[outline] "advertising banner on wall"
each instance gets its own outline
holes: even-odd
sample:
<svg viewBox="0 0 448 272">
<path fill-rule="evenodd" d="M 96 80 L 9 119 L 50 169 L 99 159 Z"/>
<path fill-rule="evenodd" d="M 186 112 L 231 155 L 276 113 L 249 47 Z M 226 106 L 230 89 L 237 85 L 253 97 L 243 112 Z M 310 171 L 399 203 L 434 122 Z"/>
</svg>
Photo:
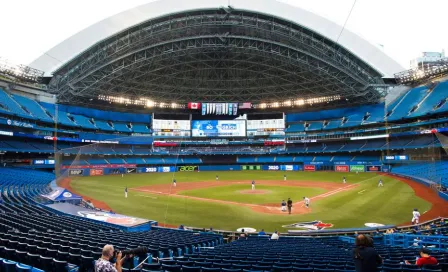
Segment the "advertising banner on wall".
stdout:
<svg viewBox="0 0 448 272">
<path fill-rule="evenodd" d="M 82 176 L 84 174 L 84 170 L 82 169 L 70 169 L 68 173 L 69 176 Z"/>
<path fill-rule="evenodd" d="M 316 166 L 314 165 L 304 165 L 304 171 L 316 171 Z"/>
<path fill-rule="evenodd" d="M 158 171 L 157 167 L 141 167 L 143 168 L 139 168 L 138 171 L 140 173 L 151 173 L 156 172 Z"/>
<path fill-rule="evenodd" d="M 90 176 L 98 176 L 103 175 L 103 169 L 90 169 Z"/>
<path fill-rule="evenodd" d="M 135 168 L 136 166 L 136 164 L 96 164 L 94 165 L 80 165 L 75 167 L 80 168 L 87 169 L 90 168 Z M 70 165 L 64 165 L 60 167 L 63 169 L 67 169 L 71 167 Z"/>
<path fill-rule="evenodd" d="M 262 170 L 272 171 L 276 171 L 280 170 L 280 166 L 278 165 L 262 165 Z"/>
<path fill-rule="evenodd" d="M 180 172 L 194 172 L 198 171 L 199 167 L 197 166 L 178 166 L 177 170 Z"/>
<path fill-rule="evenodd" d="M 350 172 L 364 172 L 365 170 L 365 166 L 363 165 L 350 165 Z"/>
<path fill-rule="evenodd" d="M 345 165 L 336 165 L 335 167 L 335 171 L 338 172 L 348 172 L 349 170 L 349 166 Z"/>
<path fill-rule="evenodd" d="M 176 168 L 173 166 L 165 166 L 161 167 L 158 167 L 157 172 L 176 172 Z"/>
<path fill-rule="evenodd" d="M 366 171 L 371 172 L 380 172 L 381 170 L 381 166 L 366 166 Z"/>
<path fill-rule="evenodd" d="M 243 172 L 245 170 L 262 170 L 262 169 L 261 165 L 243 165 L 242 168 Z"/>
<path fill-rule="evenodd" d="M 136 173 L 136 168 L 127 168 L 126 171 L 126 173 L 130 174 L 131 173 Z"/>
<path fill-rule="evenodd" d="M 281 165 L 281 170 L 284 171 L 298 171 L 302 169 L 297 165 Z"/>
</svg>

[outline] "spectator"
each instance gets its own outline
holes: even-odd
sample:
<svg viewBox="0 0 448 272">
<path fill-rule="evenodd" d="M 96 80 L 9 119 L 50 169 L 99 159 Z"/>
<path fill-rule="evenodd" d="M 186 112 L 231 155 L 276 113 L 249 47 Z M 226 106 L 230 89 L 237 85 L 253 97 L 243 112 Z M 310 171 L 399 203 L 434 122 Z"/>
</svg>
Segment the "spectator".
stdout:
<svg viewBox="0 0 448 272">
<path fill-rule="evenodd" d="M 208 232 L 209 233 L 214 233 L 213 228 L 211 226 Z"/>
<path fill-rule="evenodd" d="M 272 235 L 270 239 L 273 240 L 278 240 L 279 239 L 279 235 L 277 231 L 275 231 Z"/>
<path fill-rule="evenodd" d="M 262 236 L 266 235 L 266 234 L 263 228 L 258 234 L 258 236 Z"/>
<path fill-rule="evenodd" d="M 240 234 L 240 238 L 246 238 L 247 237 L 245 231 L 245 229 L 242 229 Z"/>
<path fill-rule="evenodd" d="M 120 252 L 117 253 L 115 265 L 110 262 L 110 259 L 112 259 L 114 253 L 114 249 L 112 245 L 105 245 L 102 251 L 102 255 L 100 259 L 98 259 L 95 263 L 95 272 L 122 272 L 122 263 L 125 259 L 122 259 L 122 253 Z"/>
<path fill-rule="evenodd" d="M 424 248 L 421 248 L 419 254 L 420 252 L 420 258 L 418 258 L 414 264 L 420 267 L 421 267 L 425 265 L 437 265 L 438 263 L 437 259 L 431 256 L 430 257 L 430 252 L 428 249 Z M 406 260 L 405 263 L 409 265 L 410 264 L 411 264 L 410 262 Z"/>
<path fill-rule="evenodd" d="M 382 234 L 378 228 L 377 227 L 375 234 L 375 236 L 381 236 Z"/>
<path fill-rule="evenodd" d="M 414 240 L 413 246 L 416 247 L 421 247 L 423 242 L 421 241 L 419 237 L 416 237 Z"/>
<path fill-rule="evenodd" d="M 382 259 L 373 246 L 373 239 L 365 235 L 361 234 L 356 237 L 355 244 L 356 248 L 353 251 L 353 255 L 355 267 L 356 272 L 377 272 L 377 266 L 382 263 Z"/>
<path fill-rule="evenodd" d="M 181 230 L 185 230 L 185 229 L 184 225 L 181 224 L 178 229 Z"/>
</svg>

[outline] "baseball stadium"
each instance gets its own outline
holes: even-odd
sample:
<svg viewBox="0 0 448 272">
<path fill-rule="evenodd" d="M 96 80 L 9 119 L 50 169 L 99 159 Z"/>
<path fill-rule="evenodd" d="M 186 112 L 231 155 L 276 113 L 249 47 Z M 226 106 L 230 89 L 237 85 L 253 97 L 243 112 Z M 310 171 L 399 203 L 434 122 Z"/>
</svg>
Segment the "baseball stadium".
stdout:
<svg viewBox="0 0 448 272">
<path fill-rule="evenodd" d="M 78 271 L 82 272 L 139 271 L 201 272 L 382 271 L 448 271 L 448 59 L 443 53 L 425 52 L 408 70 L 378 46 L 345 27 L 304 9 L 274 0 L 157 0 L 122 12 L 91 25 L 54 46 L 30 63 L 16 67 L 0 62 L 0 271 Z"/>
</svg>

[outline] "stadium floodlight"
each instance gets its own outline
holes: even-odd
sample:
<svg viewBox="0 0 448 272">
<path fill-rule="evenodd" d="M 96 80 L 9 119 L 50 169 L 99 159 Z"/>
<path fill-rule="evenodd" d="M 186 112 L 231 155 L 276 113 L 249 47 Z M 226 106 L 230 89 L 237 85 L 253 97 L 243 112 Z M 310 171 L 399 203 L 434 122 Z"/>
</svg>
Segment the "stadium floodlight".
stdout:
<svg viewBox="0 0 448 272">
<path fill-rule="evenodd" d="M 153 107 L 154 107 L 155 104 L 154 101 L 150 100 L 146 100 L 146 107 L 150 107 L 148 108 Z"/>
<path fill-rule="evenodd" d="M 284 105 L 289 106 L 293 105 L 292 104 L 292 101 L 290 100 L 288 100 L 284 102 Z"/>
<path fill-rule="evenodd" d="M 159 107 L 161 108 L 165 107 L 165 103 L 159 103 Z"/>
<path fill-rule="evenodd" d="M 178 107 L 177 103 L 173 103 L 175 102 L 171 103 L 171 108 L 175 109 L 176 108 Z"/>
</svg>

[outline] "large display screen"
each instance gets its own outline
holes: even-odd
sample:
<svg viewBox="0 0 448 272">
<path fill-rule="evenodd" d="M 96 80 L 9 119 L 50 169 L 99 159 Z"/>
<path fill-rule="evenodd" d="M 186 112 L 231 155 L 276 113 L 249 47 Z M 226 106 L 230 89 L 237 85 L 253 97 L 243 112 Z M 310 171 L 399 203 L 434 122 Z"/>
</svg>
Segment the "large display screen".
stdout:
<svg viewBox="0 0 448 272">
<path fill-rule="evenodd" d="M 246 137 L 246 120 L 207 120 L 209 121 L 201 120 L 196 120 L 192 122 L 192 136 L 195 137 Z"/>
</svg>

